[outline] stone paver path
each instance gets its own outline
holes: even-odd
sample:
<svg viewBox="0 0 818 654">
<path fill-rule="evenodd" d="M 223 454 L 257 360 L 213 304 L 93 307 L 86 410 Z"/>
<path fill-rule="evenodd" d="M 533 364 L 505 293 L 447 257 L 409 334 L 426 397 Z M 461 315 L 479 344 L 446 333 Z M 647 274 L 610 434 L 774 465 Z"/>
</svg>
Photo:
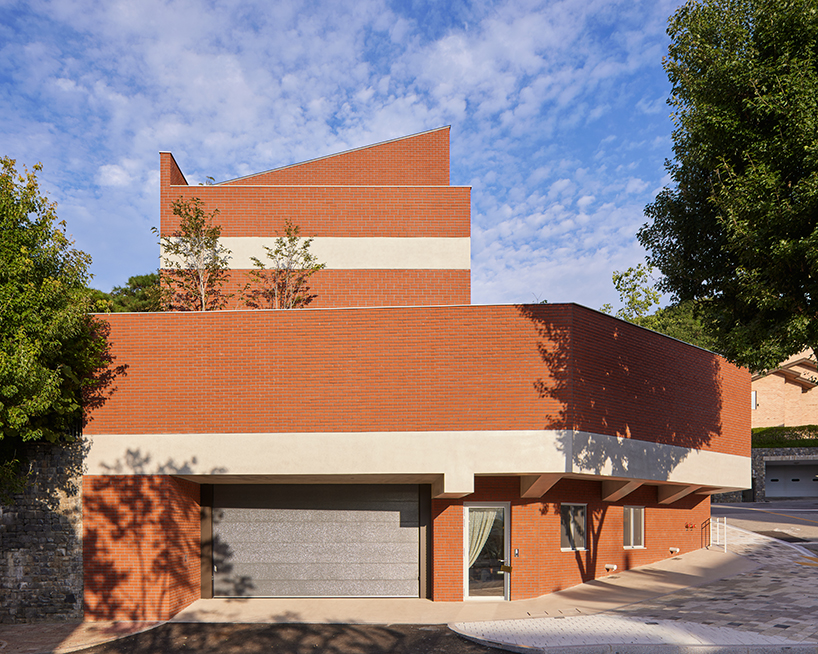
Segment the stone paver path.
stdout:
<svg viewBox="0 0 818 654">
<path fill-rule="evenodd" d="M 728 528 L 728 550 L 759 563 L 755 570 L 591 616 L 451 624 L 458 633 L 485 643 L 502 643 L 514 649 L 626 644 L 639 645 L 783 647 L 815 645 L 818 652 L 818 558 L 810 551 L 735 528 Z"/>
</svg>

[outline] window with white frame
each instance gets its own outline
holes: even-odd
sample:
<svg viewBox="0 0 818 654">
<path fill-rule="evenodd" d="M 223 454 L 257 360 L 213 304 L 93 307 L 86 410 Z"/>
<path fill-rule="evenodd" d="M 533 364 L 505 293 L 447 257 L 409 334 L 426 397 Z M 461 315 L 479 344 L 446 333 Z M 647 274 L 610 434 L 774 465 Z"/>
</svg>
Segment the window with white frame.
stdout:
<svg viewBox="0 0 818 654">
<path fill-rule="evenodd" d="M 623 527 L 623 544 L 625 548 L 644 548 L 644 507 L 624 506 Z"/>
<path fill-rule="evenodd" d="M 582 504 L 567 504 L 563 503 L 561 506 L 561 549 L 566 550 L 582 550 L 586 549 L 586 505 Z"/>
</svg>

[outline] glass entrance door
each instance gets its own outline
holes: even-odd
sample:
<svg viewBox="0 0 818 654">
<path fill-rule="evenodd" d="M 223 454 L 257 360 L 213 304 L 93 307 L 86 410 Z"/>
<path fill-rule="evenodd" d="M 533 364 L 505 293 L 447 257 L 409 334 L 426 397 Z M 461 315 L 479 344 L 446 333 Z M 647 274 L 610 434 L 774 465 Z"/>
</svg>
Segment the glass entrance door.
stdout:
<svg viewBox="0 0 818 654">
<path fill-rule="evenodd" d="M 466 505 L 464 550 L 466 561 L 466 597 L 471 598 L 504 599 L 508 597 L 508 580 L 510 569 L 507 558 L 508 543 L 507 516 L 508 510 L 506 505 Z"/>
</svg>

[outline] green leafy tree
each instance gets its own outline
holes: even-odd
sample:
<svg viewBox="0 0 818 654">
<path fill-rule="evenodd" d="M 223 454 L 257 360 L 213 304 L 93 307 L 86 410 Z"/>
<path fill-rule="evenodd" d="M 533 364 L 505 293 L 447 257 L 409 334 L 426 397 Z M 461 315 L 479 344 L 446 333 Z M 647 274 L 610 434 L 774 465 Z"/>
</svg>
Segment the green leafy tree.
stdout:
<svg viewBox="0 0 818 654">
<path fill-rule="evenodd" d="M 649 252 L 648 260 L 664 274 L 658 288 L 681 302 L 694 301 L 708 330 L 714 334 L 717 350 L 735 362 L 757 370 L 769 369 L 801 349 L 818 345 L 818 9 L 815 0 L 696 0 L 687 2 L 670 18 L 668 32 L 672 41 L 664 65 L 673 87 L 668 101 L 673 110 L 673 162 L 666 162 L 672 181 L 645 210 L 649 221 L 639 231 L 638 238 Z"/>
<path fill-rule="evenodd" d="M 219 212 L 217 208 L 207 214 L 203 201 L 198 198 L 187 200 L 178 199 L 172 203 L 173 214 L 180 217 L 179 229 L 170 236 L 159 238 L 162 249 L 161 259 L 165 268 L 160 275 L 162 287 L 162 305 L 169 310 L 189 310 L 202 311 L 223 309 L 231 295 L 223 293 L 222 288 L 228 277 L 228 267 L 231 251 L 220 244 L 221 227 L 214 222 Z"/>
<path fill-rule="evenodd" d="M 623 307 L 617 311 L 616 317 L 702 348 L 712 350 L 715 346 L 714 340 L 697 314 L 696 301 L 684 301 L 659 309 L 660 295 L 651 276 L 653 268 L 639 263 L 636 268 L 631 267 L 624 271 L 615 271 L 611 277 Z M 612 313 L 612 305 L 606 304 L 600 309 L 605 313 Z M 653 314 L 648 312 L 656 307 Z"/>
<path fill-rule="evenodd" d="M 613 284 L 620 296 L 620 300 L 623 305 L 616 313 L 616 317 L 631 322 L 635 322 L 647 315 L 652 308 L 659 305 L 661 295 L 651 282 L 652 267 L 640 263 L 635 268 L 631 267 L 624 271 L 614 271 L 612 277 Z M 601 310 L 606 313 L 611 313 L 613 307 L 609 304 L 605 304 Z"/>
<path fill-rule="evenodd" d="M 246 292 L 246 304 L 255 308 L 293 309 L 308 306 L 317 295 L 310 293 L 309 278 L 316 272 L 326 267 L 324 263 L 319 263 L 316 256 L 309 251 L 313 239 L 300 237 L 299 228 L 288 220 L 285 225 L 285 235 L 277 238 L 273 248 L 265 246 L 267 257 L 271 262 L 270 267 L 256 257 L 252 257 L 255 269 L 251 271 L 252 289 Z"/>
<path fill-rule="evenodd" d="M 112 370 L 104 323 L 97 322 L 88 314 L 93 305 L 88 287 L 90 256 L 74 247 L 55 211 L 55 205 L 40 193 L 36 175 L 42 168 L 37 164 L 32 172 L 17 173 L 14 160 L 5 157 L 0 160 L 0 325 L 0 496 L 21 489 L 25 479 L 22 471 L 28 444 L 43 441 L 54 443 L 72 441 L 77 437 L 90 409 L 104 401 L 104 393 L 114 374 L 123 372 L 122 368 Z"/>
<path fill-rule="evenodd" d="M 124 287 L 114 287 L 109 295 L 113 312 L 152 312 L 161 311 L 161 293 L 159 272 L 155 272 L 142 275 L 131 276 Z"/>
</svg>

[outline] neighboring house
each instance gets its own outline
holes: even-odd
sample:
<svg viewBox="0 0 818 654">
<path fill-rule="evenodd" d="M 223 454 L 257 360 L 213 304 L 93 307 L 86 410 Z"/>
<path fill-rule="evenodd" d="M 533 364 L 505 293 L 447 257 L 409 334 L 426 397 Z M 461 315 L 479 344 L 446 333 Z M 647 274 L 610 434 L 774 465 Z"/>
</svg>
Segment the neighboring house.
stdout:
<svg viewBox="0 0 818 654">
<path fill-rule="evenodd" d="M 818 391 L 814 390 L 818 384 L 818 368 L 814 352 L 808 349 L 789 358 L 776 368 L 764 374 L 753 375 L 751 398 L 753 428 L 764 427 L 794 427 L 818 424 Z M 753 500 L 778 498 L 818 497 L 818 448 L 807 447 L 803 448 L 758 448 L 753 451 L 754 487 Z"/>
<path fill-rule="evenodd" d="M 711 353 L 575 304 L 484 306 L 469 305 L 469 188 L 449 186 L 448 127 L 212 186 L 190 187 L 170 154 L 161 154 L 162 234 L 173 232 L 170 204 L 175 198 L 198 196 L 220 215 L 224 238 L 234 253 L 233 286 L 244 284 L 248 257 L 279 234 L 287 217 L 315 240 L 315 252 L 327 265 L 312 285 L 318 297 L 310 309 L 105 315 L 117 364 L 129 366 L 111 399 L 92 415 L 83 489 L 85 616 L 89 619 L 166 619 L 198 598 L 276 596 L 408 596 L 443 601 L 531 598 L 606 575 L 606 564 L 628 569 L 706 545 L 711 494 L 750 486 L 750 374 Z"/>
<path fill-rule="evenodd" d="M 815 356 L 809 349 L 791 357 L 768 373 L 752 375 L 752 428 L 779 426 L 798 426 L 818 423 L 818 391 L 812 392 L 818 385 L 818 371 Z"/>
</svg>

